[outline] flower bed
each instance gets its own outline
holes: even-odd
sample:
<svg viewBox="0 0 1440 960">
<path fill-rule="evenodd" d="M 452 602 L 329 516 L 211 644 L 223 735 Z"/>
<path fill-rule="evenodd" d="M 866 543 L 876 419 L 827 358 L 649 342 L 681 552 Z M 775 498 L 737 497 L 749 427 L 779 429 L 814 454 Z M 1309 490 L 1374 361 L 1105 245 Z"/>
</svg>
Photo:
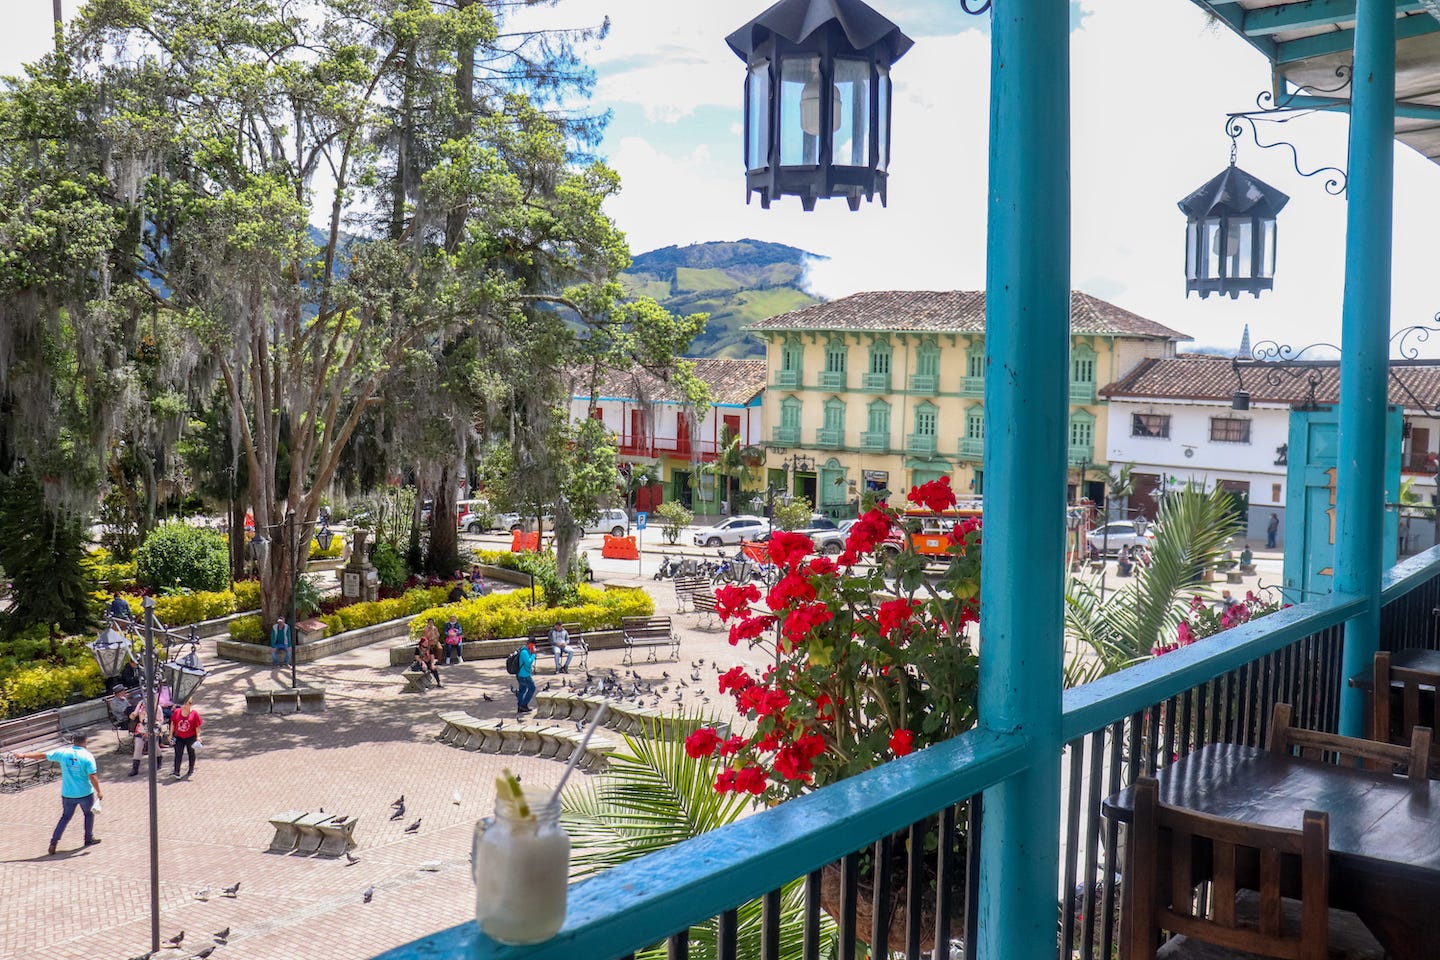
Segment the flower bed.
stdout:
<svg viewBox="0 0 1440 960">
<path fill-rule="evenodd" d="M 444 600 L 449 590 L 445 586 L 414 588 L 398 597 L 368 602 L 353 603 L 317 617 L 325 626 L 324 637 L 405 617 L 433 608 Z M 230 638 L 236 641 L 259 644 L 268 643 L 268 634 L 259 616 L 238 618 L 229 625 Z"/>
<path fill-rule="evenodd" d="M 575 605 L 531 608 L 524 593 L 496 594 L 437 606 L 424 612 L 410 624 L 411 637 L 418 637 L 429 618 L 443 624 L 454 611 L 468 641 L 525 636 L 530 628 L 550 625 L 555 622 L 578 623 L 583 631 L 617 628 L 623 617 L 654 615 L 654 600 L 641 589 L 604 589 L 583 585 L 577 588 L 582 603 Z"/>
<path fill-rule="evenodd" d="M 155 596 L 155 617 L 163 624 L 170 627 L 187 625 L 225 617 L 240 612 L 257 609 L 260 604 L 260 590 L 258 580 L 237 581 L 229 591 L 193 591 Z M 126 593 L 121 596 L 129 605 L 133 620 L 144 621 L 144 594 Z M 97 611 L 104 610 L 112 595 L 103 591 L 92 594 Z"/>
</svg>

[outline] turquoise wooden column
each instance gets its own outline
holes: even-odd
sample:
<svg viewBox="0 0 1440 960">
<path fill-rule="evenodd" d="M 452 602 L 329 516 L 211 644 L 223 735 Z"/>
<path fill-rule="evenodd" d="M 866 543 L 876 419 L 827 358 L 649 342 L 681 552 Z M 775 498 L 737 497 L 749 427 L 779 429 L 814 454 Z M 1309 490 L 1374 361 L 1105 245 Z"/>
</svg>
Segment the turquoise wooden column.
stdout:
<svg viewBox="0 0 1440 960">
<path fill-rule="evenodd" d="M 1068 0 L 996 0 L 992 9 L 992 42 L 985 360 L 985 542 L 982 596 L 980 707 L 982 724 L 1000 731 L 1018 730 L 1031 739 L 1032 766 L 984 793 L 978 920 L 979 960 L 1055 960 L 1055 903 L 1058 872 L 1064 564 L 1064 506 L 1068 419 L 1070 290 L 1069 95 Z"/>
<path fill-rule="evenodd" d="M 1343 665 L 1340 733 L 1362 737 L 1366 729 L 1362 692 L 1345 685 L 1343 678 L 1369 668 L 1379 641 L 1385 460 L 1385 425 L 1391 308 L 1395 73 L 1395 6 L 1393 0 L 1358 0 L 1356 15 L 1347 197 L 1346 255 L 1340 365 L 1340 426 L 1336 507 L 1335 588 L 1341 593 L 1369 596 L 1367 609 L 1346 624 Z"/>
</svg>

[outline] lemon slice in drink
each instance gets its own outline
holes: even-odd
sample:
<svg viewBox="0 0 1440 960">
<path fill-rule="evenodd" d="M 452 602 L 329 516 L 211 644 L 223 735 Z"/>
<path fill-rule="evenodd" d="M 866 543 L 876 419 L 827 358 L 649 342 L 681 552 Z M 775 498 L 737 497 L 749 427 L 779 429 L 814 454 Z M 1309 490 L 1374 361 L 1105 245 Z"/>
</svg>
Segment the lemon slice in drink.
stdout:
<svg viewBox="0 0 1440 960">
<path fill-rule="evenodd" d="M 523 819 L 531 818 L 531 812 L 519 781 L 508 768 L 502 768 L 502 775 L 496 778 L 497 796 L 504 798 L 514 804 L 519 817 Z"/>
</svg>

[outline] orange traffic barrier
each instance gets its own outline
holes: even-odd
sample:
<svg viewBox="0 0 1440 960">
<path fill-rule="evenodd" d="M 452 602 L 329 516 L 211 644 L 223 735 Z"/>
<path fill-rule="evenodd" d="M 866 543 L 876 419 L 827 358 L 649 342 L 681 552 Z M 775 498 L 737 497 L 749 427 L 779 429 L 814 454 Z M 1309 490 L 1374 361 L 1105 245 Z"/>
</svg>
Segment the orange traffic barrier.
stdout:
<svg viewBox="0 0 1440 960">
<path fill-rule="evenodd" d="M 757 564 L 765 564 L 770 562 L 769 557 L 768 544 L 755 541 L 742 541 L 742 550 L 745 556 Z"/>
<path fill-rule="evenodd" d="M 638 559 L 639 555 L 635 536 L 615 537 L 607 534 L 602 537 L 602 557 L 617 559 Z"/>
<path fill-rule="evenodd" d="M 527 533 L 520 531 L 512 531 L 512 539 L 511 552 L 539 552 L 539 532 L 535 531 Z"/>
</svg>

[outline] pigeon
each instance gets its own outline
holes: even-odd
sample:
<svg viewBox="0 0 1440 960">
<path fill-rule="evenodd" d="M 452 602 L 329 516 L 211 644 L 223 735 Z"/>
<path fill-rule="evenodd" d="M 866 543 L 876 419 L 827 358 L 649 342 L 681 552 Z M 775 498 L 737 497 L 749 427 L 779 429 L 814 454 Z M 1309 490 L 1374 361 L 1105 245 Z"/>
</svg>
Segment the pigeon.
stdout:
<svg viewBox="0 0 1440 960">
<path fill-rule="evenodd" d="M 684 679 L 681 678 L 676 681 L 680 687 L 688 687 L 688 685 Z"/>
<path fill-rule="evenodd" d="M 346 851 L 345 855 L 347 860 L 347 866 L 360 862 L 359 859 L 347 851 Z"/>
<path fill-rule="evenodd" d="M 228 925 L 227 927 L 212 935 L 214 942 L 223 944 L 228 941 L 231 929 Z"/>
<path fill-rule="evenodd" d="M 483 701 L 488 702 L 493 702 L 494 698 L 487 693 L 482 692 L 482 697 Z"/>
<path fill-rule="evenodd" d="M 503 730 L 504 722 L 502 718 L 497 721 L 497 731 Z"/>
<path fill-rule="evenodd" d="M 340 825 L 344 823 L 348 820 L 348 815 L 344 815 L 337 817 L 333 818 L 332 823 L 335 825 Z"/>
<path fill-rule="evenodd" d="M 178 948 L 185 938 L 185 931 L 181 930 L 177 935 L 164 941 L 165 944 L 171 947 Z"/>
<path fill-rule="evenodd" d="M 204 960 L 212 954 L 216 948 L 216 945 L 210 945 L 194 954 L 191 960 Z"/>
<path fill-rule="evenodd" d="M 325 813 L 323 806 L 322 806 L 318 808 L 318 813 Z"/>
<path fill-rule="evenodd" d="M 231 898 L 235 898 L 238 894 L 241 884 L 238 882 L 232 886 L 222 889 L 222 895 Z"/>
<path fill-rule="evenodd" d="M 399 798 L 391 803 L 391 807 L 403 807 L 405 802 L 405 798 L 402 792 Z"/>
<path fill-rule="evenodd" d="M 662 671 L 662 678 L 667 680 L 671 678 L 667 671 Z"/>
<path fill-rule="evenodd" d="M 541 691 L 548 691 L 552 688 L 553 684 L 551 681 L 547 681 Z"/>
<path fill-rule="evenodd" d="M 455 805 L 459 805 L 462 801 L 461 793 L 458 789 L 454 791 L 452 798 L 452 803 Z"/>
<path fill-rule="evenodd" d="M 392 821 L 398 820 L 404 817 L 405 813 L 405 808 L 403 804 L 397 808 L 389 819 Z"/>
<path fill-rule="evenodd" d="M 419 831 L 422 821 L 421 819 L 418 819 L 404 829 L 403 833 L 408 834 L 413 834 Z"/>
<path fill-rule="evenodd" d="M 194 898 L 202 902 L 208 902 L 211 892 L 208 886 L 198 891 L 194 894 Z"/>
<path fill-rule="evenodd" d="M 697 683 L 701 682 L 701 675 L 698 670 L 691 673 L 693 674 L 691 676 L 692 681 Z"/>
<path fill-rule="evenodd" d="M 362 895 L 362 902 L 369 904 L 372 900 L 375 892 L 373 886 L 367 886 Z"/>
<path fill-rule="evenodd" d="M 573 722 L 577 731 L 583 731 L 583 725 L 581 721 L 577 720 Z"/>
</svg>

